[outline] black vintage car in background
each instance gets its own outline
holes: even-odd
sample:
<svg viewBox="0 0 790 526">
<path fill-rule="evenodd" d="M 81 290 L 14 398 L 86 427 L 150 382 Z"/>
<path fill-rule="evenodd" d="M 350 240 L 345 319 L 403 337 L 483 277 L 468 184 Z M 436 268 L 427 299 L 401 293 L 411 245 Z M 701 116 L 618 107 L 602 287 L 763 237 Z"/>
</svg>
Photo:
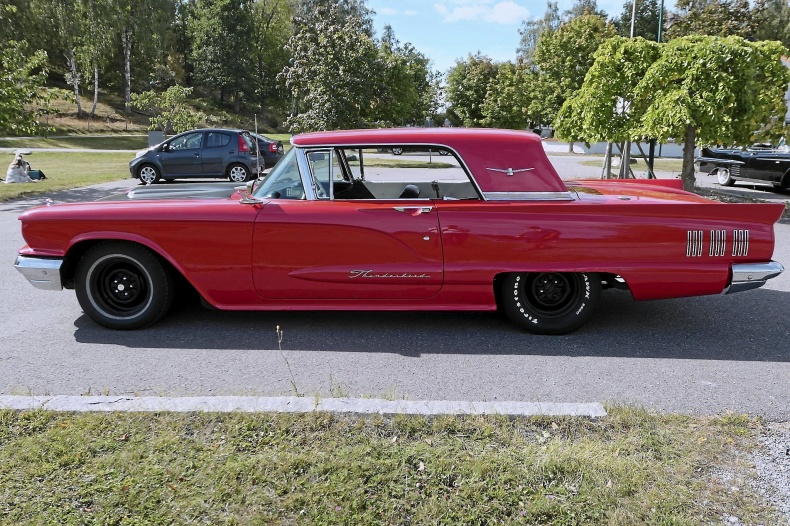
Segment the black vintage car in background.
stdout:
<svg viewBox="0 0 790 526">
<path fill-rule="evenodd" d="M 716 149 L 704 148 L 696 161 L 700 163 L 700 171 L 707 172 L 717 177 L 717 182 L 723 186 L 732 186 L 735 182 L 743 181 L 772 184 L 775 188 L 783 189 L 790 188 L 790 151 L 783 138 L 777 146 L 764 145 L 760 144 L 748 149 Z"/>
</svg>

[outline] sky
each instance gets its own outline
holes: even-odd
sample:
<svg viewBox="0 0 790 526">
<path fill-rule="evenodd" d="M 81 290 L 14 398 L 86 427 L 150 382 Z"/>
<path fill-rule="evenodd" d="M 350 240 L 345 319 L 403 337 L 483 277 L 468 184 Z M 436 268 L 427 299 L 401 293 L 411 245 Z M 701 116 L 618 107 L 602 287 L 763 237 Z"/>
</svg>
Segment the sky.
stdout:
<svg viewBox="0 0 790 526">
<path fill-rule="evenodd" d="M 462 59 L 479 51 L 497 61 L 514 60 L 520 37 L 518 31 L 523 21 L 541 18 L 546 10 L 546 0 L 368 0 L 367 5 L 375 11 L 374 22 L 377 37 L 381 36 L 383 27 L 388 24 L 392 26 L 396 37 L 401 43 L 410 42 L 414 47 L 432 60 L 434 68 L 444 72 L 451 68 L 457 59 Z M 598 0 L 598 7 L 606 12 L 611 17 L 622 13 L 623 0 Z M 560 13 L 573 5 L 573 0 L 558 0 Z"/>
</svg>

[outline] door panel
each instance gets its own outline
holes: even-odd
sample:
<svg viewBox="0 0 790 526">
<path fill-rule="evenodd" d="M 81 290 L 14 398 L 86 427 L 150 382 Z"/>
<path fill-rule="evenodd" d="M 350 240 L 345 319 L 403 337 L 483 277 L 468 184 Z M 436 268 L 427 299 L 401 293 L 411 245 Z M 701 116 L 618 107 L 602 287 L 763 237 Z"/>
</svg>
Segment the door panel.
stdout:
<svg viewBox="0 0 790 526">
<path fill-rule="evenodd" d="M 203 134 L 202 132 L 188 134 L 174 139 L 170 142 L 168 151 L 162 151 L 160 157 L 165 176 L 178 175 L 202 175 L 201 149 Z"/>
<path fill-rule="evenodd" d="M 232 138 L 229 133 L 217 132 L 207 132 L 201 155 L 202 163 L 202 173 L 207 176 L 223 176 L 230 150 L 236 150 L 231 143 Z"/>
<path fill-rule="evenodd" d="M 436 208 L 430 200 L 400 200 L 383 201 L 306 201 L 272 200 L 257 217 L 253 241 L 253 271 L 256 290 L 265 298 L 280 299 L 422 299 L 434 296 L 442 286 L 443 276 L 442 249 Z"/>
<path fill-rule="evenodd" d="M 757 152 L 750 157 L 748 164 L 748 177 L 774 183 L 780 182 L 784 174 L 790 166 L 790 158 L 785 160 L 786 154 L 780 154 L 776 152 Z"/>
</svg>

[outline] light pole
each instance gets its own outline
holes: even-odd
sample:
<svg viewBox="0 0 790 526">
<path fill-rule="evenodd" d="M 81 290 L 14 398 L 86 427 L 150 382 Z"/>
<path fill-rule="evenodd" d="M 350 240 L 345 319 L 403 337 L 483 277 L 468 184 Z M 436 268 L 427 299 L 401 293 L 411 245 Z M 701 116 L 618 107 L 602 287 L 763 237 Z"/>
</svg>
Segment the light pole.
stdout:
<svg viewBox="0 0 790 526">
<path fill-rule="evenodd" d="M 653 137 L 650 142 L 649 149 L 648 166 L 649 170 L 648 172 L 650 178 L 655 178 L 654 168 L 655 150 L 656 141 Z M 661 0 L 659 8 L 658 24 L 657 37 L 657 42 L 661 43 L 662 39 L 663 17 L 664 2 L 665 1 Z"/>
</svg>

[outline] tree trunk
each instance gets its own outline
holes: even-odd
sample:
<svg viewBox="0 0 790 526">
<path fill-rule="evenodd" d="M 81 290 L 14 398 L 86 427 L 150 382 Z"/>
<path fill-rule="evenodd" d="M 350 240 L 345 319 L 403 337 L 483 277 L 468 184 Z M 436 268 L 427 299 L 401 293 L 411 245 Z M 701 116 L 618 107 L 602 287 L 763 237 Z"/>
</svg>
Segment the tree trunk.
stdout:
<svg viewBox="0 0 790 526">
<path fill-rule="evenodd" d="M 568 153 L 574 153 L 574 142 L 570 141 L 572 142 L 569 142 L 569 148 Z"/>
<path fill-rule="evenodd" d="M 683 157 L 681 176 L 683 183 L 684 190 L 693 192 L 695 185 L 695 172 L 694 157 L 696 130 L 690 123 L 686 128 L 684 136 Z"/>
<path fill-rule="evenodd" d="M 93 103 L 89 115 L 89 117 L 91 120 L 94 116 L 96 108 L 98 103 L 99 83 L 99 71 L 98 64 L 94 64 L 94 88 Z"/>
<path fill-rule="evenodd" d="M 80 75 L 77 66 L 75 54 L 76 49 L 72 48 L 67 58 L 67 62 L 69 67 L 70 72 L 67 79 L 67 83 L 72 86 L 77 110 L 77 118 L 82 117 L 83 113 L 79 91 L 80 83 Z"/>
<path fill-rule="evenodd" d="M 125 110 L 127 114 L 131 113 L 131 108 L 130 104 L 131 98 L 131 69 L 130 64 L 132 44 L 132 31 L 131 27 L 127 27 L 122 30 L 121 35 L 123 51 L 124 71 L 124 90 Z"/>
</svg>

